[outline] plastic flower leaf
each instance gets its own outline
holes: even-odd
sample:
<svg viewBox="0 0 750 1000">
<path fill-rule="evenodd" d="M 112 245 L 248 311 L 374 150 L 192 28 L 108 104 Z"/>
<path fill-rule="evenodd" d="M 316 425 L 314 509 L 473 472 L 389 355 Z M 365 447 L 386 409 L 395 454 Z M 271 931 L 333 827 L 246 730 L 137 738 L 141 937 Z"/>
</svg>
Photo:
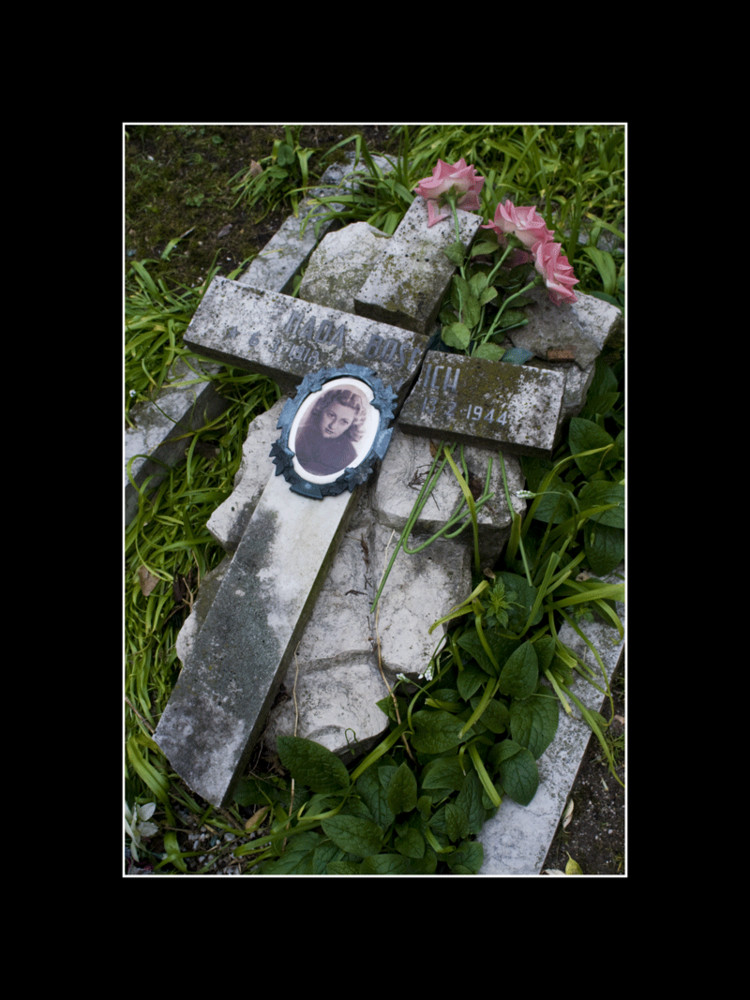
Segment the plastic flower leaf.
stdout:
<svg viewBox="0 0 750 1000">
<path fill-rule="evenodd" d="M 494 217 L 494 221 L 489 222 L 482 227 L 494 230 L 502 242 L 505 234 L 513 233 L 525 246 L 533 250 L 536 243 L 551 241 L 555 235 L 548 228 L 534 206 L 522 207 L 517 207 L 509 200 L 497 206 Z"/>
<path fill-rule="evenodd" d="M 131 853 L 134 860 L 139 861 L 138 848 L 142 845 L 142 837 L 149 837 L 158 832 L 158 827 L 149 821 L 157 806 L 152 802 L 141 805 L 136 804 L 131 811 L 125 801 L 125 830 L 131 841 Z"/>
<path fill-rule="evenodd" d="M 577 301 L 577 297 L 573 290 L 573 285 L 578 283 L 572 267 L 569 263 L 567 257 L 561 253 L 562 248 L 561 244 L 547 242 L 537 244 L 532 250 L 534 257 L 536 270 L 541 274 L 549 291 L 551 300 L 557 305 Z"/>
<path fill-rule="evenodd" d="M 415 193 L 425 199 L 428 204 L 428 228 L 443 219 L 449 218 L 451 214 L 450 206 L 446 207 L 446 197 L 450 191 L 456 195 L 456 207 L 468 210 L 478 210 L 480 206 L 479 196 L 484 183 L 484 178 L 478 175 L 474 167 L 467 164 L 462 156 L 455 164 L 449 164 L 439 158 L 431 177 L 422 179 L 415 188 Z"/>
<path fill-rule="evenodd" d="M 156 806 L 155 802 L 150 802 L 136 807 L 138 827 L 142 837 L 149 837 L 158 832 L 158 827 L 155 823 L 148 822 L 154 813 Z"/>
</svg>

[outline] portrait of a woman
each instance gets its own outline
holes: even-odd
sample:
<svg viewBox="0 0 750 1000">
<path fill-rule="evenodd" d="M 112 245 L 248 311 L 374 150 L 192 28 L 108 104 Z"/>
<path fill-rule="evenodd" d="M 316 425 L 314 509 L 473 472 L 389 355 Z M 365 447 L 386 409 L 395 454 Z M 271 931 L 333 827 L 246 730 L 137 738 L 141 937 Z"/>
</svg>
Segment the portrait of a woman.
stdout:
<svg viewBox="0 0 750 1000">
<path fill-rule="evenodd" d="M 349 468 L 358 459 L 358 451 L 355 445 L 363 438 L 369 403 L 360 391 L 352 387 L 341 387 L 322 392 L 296 433 L 294 448 L 296 459 L 307 473 L 317 476 L 328 476 Z"/>
</svg>

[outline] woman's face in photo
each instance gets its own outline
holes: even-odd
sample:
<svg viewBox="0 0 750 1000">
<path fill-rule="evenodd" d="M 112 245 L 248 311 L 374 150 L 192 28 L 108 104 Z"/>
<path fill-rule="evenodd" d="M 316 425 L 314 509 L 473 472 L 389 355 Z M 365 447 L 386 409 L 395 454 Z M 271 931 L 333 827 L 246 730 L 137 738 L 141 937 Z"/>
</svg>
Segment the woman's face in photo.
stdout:
<svg viewBox="0 0 750 1000">
<path fill-rule="evenodd" d="M 335 402 L 325 408 L 321 416 L 321 421 L 320 426 L 323 437 L 329 439 L 337 438 L 342 434 L 351 426 L 354 416 L 354 410 L 346 406 L 339 402 Z"/>
</svg>

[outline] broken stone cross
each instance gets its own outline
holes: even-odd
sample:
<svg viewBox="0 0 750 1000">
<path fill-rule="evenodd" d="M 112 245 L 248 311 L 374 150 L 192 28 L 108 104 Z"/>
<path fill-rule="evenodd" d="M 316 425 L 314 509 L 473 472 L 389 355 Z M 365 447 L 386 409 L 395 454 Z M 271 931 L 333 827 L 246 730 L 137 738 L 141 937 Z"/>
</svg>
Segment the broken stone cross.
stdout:
<svg viewBox="0 0 750 1000">
<path fill-rule="evenodd" d="M 365 376 L 384 386 L 392 415 L 407 430 L 440 438 L 491 443 L 518 452 L 547 453 L 553 446 L 546 429 L 557 420 L 541 420 L 543 411 L 560 412 L 564 378 L 559 373 L 492 363 L 429 351 L 429 336 L 454 268 L 442 251 L 456 239 L 452 221 L 428 229 L 426 204 L 417 197 L 356 298 L 354 314 L 218 277 L 212 282 L 184 338 L 194 352 L 272 377 L 285 391 L 310 385 L 317 389 L 341 375 Z M 270 477 L 173 690 L 154 737 L 177 774 L 199 795 L 213 805 L 224 806 L 258 739 L 361 488 L 361 479 L 341 477 L 321 492 L 317 479 L 278 457 L 293 454 L 294 422 L 307 401 L 297 398 L 281 422 L 283 446 L 275 446 L 278 469 Z M 460 239 L 468 247 L 482 221 L 479 216 L 459 211 Z M 383 456 L 390 432 L 381 430 L 375 458 Z"/>
</svg>

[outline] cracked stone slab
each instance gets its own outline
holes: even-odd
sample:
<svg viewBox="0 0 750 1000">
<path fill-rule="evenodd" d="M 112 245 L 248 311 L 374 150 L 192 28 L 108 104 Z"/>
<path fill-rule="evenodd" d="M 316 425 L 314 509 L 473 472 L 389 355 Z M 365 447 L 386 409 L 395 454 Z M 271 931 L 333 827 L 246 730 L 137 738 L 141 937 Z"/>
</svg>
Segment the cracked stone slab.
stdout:
<svg viewBox="0 0 750 1000">
<path fill-rule="evenodd" d="M 272 476 L 254 512 L 252 521 L 223 577 L 153 736 L 178 774 L 196 794 L 218 807 L 226 802 L 266 722 L 267 715 L 322 585 L 358 491 L 327 497 L 324 503 L 312 502 L 289 491 L 283 478 Z"/>
<path fill-rule="evenodd" d="M 430 334 L 434 326 L 442 299 L 456 268 L 443 251 L 457 240 L 453 217 L 428 228 L 428 204 L 422 197 L 416 196 L 355 299 L 355 311 L 364 316 L 395 324 L 422 334 Z M 466 249 L 470 246 L 483 220 L 479 215 L 458 209 L 459 240 Z"/>
<path fill-rule="evenodd" d="M 211 283 L 184 336 L 184 343 L 195 352 L 269 377 L 284 388 L 294 389 L 307 374 L 352 363 L 374 369 L 382 381 L 391 387 L 402 403 L 416 375 L 427 348 L 427 338 L 405 329 L 267 290 L 256 289 L 217 275 Z"/>
<path fill-rule="evenodd" d="M 554 447 L 561 411 L 566 377 L 560 371 L 429 351 L 415 386 L 402 410 L 399 425 L 406 432 L 472 444 L 495 445 L 511 453 L 548 456 Z"/>
</svg>

